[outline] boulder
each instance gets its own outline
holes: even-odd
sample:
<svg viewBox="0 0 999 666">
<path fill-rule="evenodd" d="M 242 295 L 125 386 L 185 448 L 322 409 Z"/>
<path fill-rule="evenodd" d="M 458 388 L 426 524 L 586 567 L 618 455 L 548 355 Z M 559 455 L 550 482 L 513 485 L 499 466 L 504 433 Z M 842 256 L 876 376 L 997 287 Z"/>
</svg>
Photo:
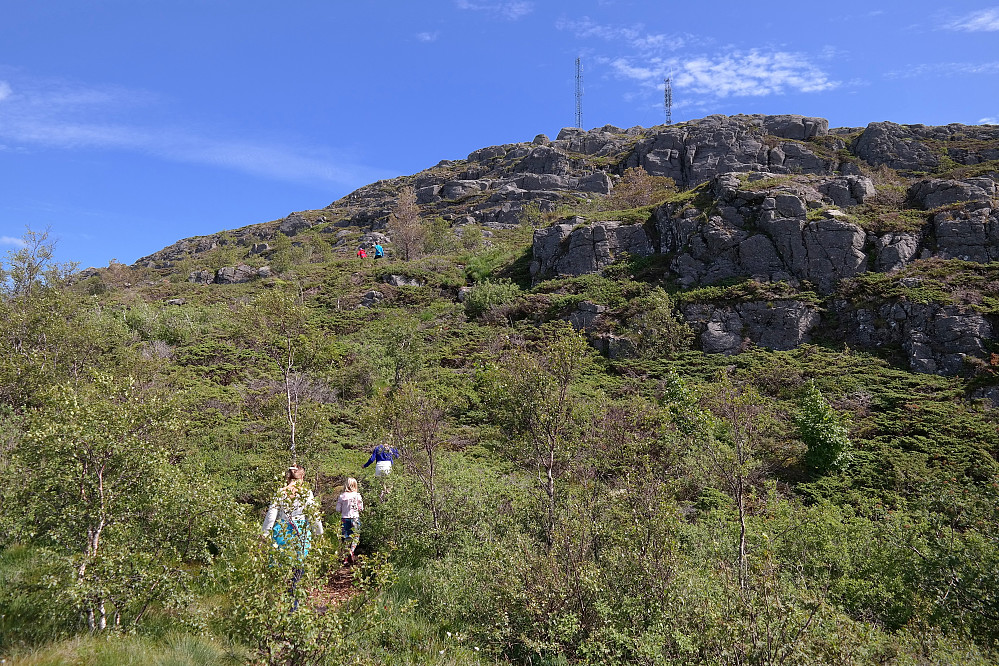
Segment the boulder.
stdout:
<svg viewBox="0 0 999 666">
<path fill-rule="evenodd" d="M 382 292 L 375 290 L 370 290 L 363 295 L 359 304 L 358 307 L 371 307 L 379 303 L 384 299 L 384 295 Z"/>
<path fill-rule="evenodd" d="M 245 264 L 241 264 L 235 267 L 224 267 L 218 270 L 215 275 L 214 280 L 215 284 L 235 284 L 248 282 L 252 279 L 257 277 L 257 270 Z"/>
<path fill-rule="evenodd" d="M 402 275 L 391 274 L 384 277 L 382 281 L 397 287 L 421 287 L 425 285 L 425 281 L 415 278 L 413 278 Z"/>
<path fill-rule="evenodd" d="M 358 239 L 358 245 L 371 246 L 377 243 L 384 245 L 390 242 L 390 238 L 385 234 L 377 232 L 371 232 L 363 235 Z"/>
<path fill-rule="evenodd" d="M 806 140 L 818 136 L 825 136 L 828 132 L 828 120 L 823 118 L 807 117 L 792 114 L 767 116 L 763 120 L 763 126 L 768 134 L 782 138 L 800 140 Z"/>
<path fill-rule="evenodd" d="M 634 343 L 630 338 L 609 333 L 594 335 L 588 336 L 588 342 L 597 350 L 612 360 L 632 357 L 636 355 L 636 349 Z"/>
<path fill-rule="evenodd" d="M 448 200 L 453 200 L 458 199 L 484 191 L 489 188 L 489 182 L 482 180 L 458 180 L 449 182 L 440 187 L 439 194 L 441 198 Z"/>
<path fill-rule="evenodd" d="M 416 190 L 416 194 L 417 202 L 423 204 L 433 203 L 441 200 L 440 192 L 443 186 L 439 185 L 430 185 Z"/>
<path fill-rule="evenodd" d="M 835 206 L 849 207 L 861 204 L 867 199 L 875 195 L 876 191 L 873 182 L 870 178 L 862 176 L 845 176 L 824 181 L 817 189 L 829 198 Z"/>
<path fill-rule="evenodd" d="M 517 164 L 517 171 L 524 173 L 547 174 L 566 176 L 570 171 L 570 159 L 555 147 L 541 145 L 533 148 L 530 153 Z"/>
<path fill-rule="evenodd" d="M 279 228 L 280 232 L 288 236 L 292 236 L 302 231 L 312 227 L 313 223 L 304 218 L 301 213 L 292 213 L 281 221 Z"/>
<path fill-rule="evenodd" d="M 853 145 L 853 150 L 856 155 L 870 164 L 876 166 L 884 165 L 894 169 L 914 171 L 930 171 L 939 166 L 939 156 L 927 146 L 919 141 L 919 135 L 909 127 L 890 122 L 875 122 L 869 124 Z"/>
<path fill-rule="evenodd" d="M 517 185 L 524 190 L 562 190 L 567 189 L 569 185 L 569 181 L 564 177 L 552 174 L 526 174 L 517 181 Z"/>
<path fill-rule="evenodd" d="M 188 282 L 199 284 L 209 284 L 214 281 L 215 275 L 213 272 L 206 270 L 200 270 L 189 273 Z"/>
<path fill-rule="evenodd" d="M 606 306 L 593 303 L 589 301 L 583 301 L 578 304 L 576 309 L 566 318 L 575 330 L 589 330 L 594 328 L 599 317 L 607 310 Z"/>
<path fill-rule="evenodd" d="M 812 281 L 821 292 L 829 293 L 840 279 L 854 276 L 866 271 L 867 255 L 863 252 L 867 234 L 858 226 L 849 222 L 833 219 L 812 221 L 804 227 L 803 237 L 807 259 L 807 270 L 797 273 L 798 277 Z"/>
<path fill-rule="evenodd" d="M 974 208 L 991 207 L 991 199 L 996 196 L 996 182 L 988 178 L 976 178 L 961 181 L 953 180 L 929 179 L 920 181 L 911 186 L 908 191 L 908 197 L 911 202 L 928 211 L 942 206 L 958 203 L 973 202 L 983 205 L 969 207 Z"/>
<path fill-rule="evenodd" d="M 890 232 L 875 239 L 875 246 L 876 252 L 874 270 L 880 272 L 887 272 L 901 268 L 916 258 L 920 243 L 920 234 L 916 233 L 896 232 Z"/>
<path fill-rule="evenodd" d="M 584 192 L 591 192 L 606 195 L 611 192 L 613 185 L 612 181 L 609 175 L 600 171 L 574 179 L 570 179 L 569 183 L 573 190 Z"/>
</svg>

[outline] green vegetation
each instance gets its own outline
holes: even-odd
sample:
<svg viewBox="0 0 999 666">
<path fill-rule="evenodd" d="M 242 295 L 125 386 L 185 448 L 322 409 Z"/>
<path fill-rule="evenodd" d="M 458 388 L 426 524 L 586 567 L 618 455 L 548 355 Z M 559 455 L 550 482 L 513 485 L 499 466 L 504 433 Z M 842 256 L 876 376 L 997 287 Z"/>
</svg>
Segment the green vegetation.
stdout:
<svg viewBox="0 0 999 666">
<path fill-rule="evenodd" d="M 791 299 L 821 303 L 813 292 L 748 280 L 677 292 L 662 282 L 662 256 L 622 261 L 603 273 L 531 283 L 527 268 L 532 221 L 472 243 L 436 219 L 416 231 L 408 262 L 395 253 L 380 263 L 313 251 L 315 230 L 273 243 L 281 277 L 234 285 L 195 285 L 170 273 L 115 265 L 86 280 L 70 284 L 66 267 L 53 266 L 47 239 L 7 257 L 0 275 L 0 497 L 8 518 L 0 537 L 0 655 L 13 663 L 530 664 L 856 664 L 995 663 L 999 656 L 999 438 L 994 412 L 968 396 L 975 387 L 996 378 L 992 365 L 970 378 L 914 374 L 872 354 L 811 344 L 786 353 L 754 349 L 730 358 L 691 350 L 692 332 L 676 311 L 686 304 Z M 839 296 L 856 301 L 954 302 L 999 314 L 998 266 L 924 260 L 891 275 L 868 273 L 847 282 Z M 282 470 L 295 460 L 304 466 L 329 524 L 304 563 L 258 539 L 260 520 Z M 347 475 L 358 477 L 365 504 L 359 566 L 341 567 L 333 502 Z M 605 308 L 601 333 L 625 339 L 634 353 L 603 357 L 565 322 L 585 300 Z M 402 456 L 388 480 L 361 467 L 378 442 L 399 446 Z M 391 274 L 419 280 L 420 286 L 392 286 Z M 678 206 L 703 193 L 670 194 Z M 384 299 L 360 306 L 372 289 Z"/>
<path fill-rule="evenodd" d="M 902 299 L 914 303 L 928 304 L 932 303 L 962 306 L 988 314 L 999 314 L 999 263 L 982 264 L 954 259 L 949 260 L 929 259 L 909 265 L 897 272 L 890 274 L 870 272 L 846 281 L 840 290 L 842 294 L 858 302 L 870 302 Z"/>
</svg>

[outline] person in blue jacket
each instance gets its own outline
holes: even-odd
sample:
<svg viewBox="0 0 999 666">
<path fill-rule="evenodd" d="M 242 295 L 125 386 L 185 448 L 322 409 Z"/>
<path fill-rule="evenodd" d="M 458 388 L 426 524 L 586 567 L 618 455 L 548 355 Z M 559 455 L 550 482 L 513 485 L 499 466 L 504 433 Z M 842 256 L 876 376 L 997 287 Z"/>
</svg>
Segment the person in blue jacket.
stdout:
<svg viewBox="0 0 999 666">
<path fill-rule="evenodd" d="M 393 460 L 399 457 L 399 451 L 394 447 L 390 447 L 379 444 L 374 449 L 369 460 L 362 466 L 366 468 L 373 463 L 375 463 L 375 476 L 386 476 L 390 474 Z"/>
<path fill-rule="evenodd" d="M 374 259 L 382 258 L 384 255 L 384 250 L 380 243 L 376 243 L 374 246 Z"/>
</svg>

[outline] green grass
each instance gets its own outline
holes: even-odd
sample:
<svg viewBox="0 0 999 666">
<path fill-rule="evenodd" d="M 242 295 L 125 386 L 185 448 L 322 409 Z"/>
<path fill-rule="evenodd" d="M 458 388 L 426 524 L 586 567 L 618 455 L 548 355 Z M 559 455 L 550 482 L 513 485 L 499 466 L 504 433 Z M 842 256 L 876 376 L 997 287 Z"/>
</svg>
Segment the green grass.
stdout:
<svg viewBox="0 0 999 666">
<path fill-rule="evenodd" d="M 635 224 L 644 224 L 650 220 L 653 212 L 658 206 L 658 204 L 627 209 L 604 211 L 597 213 L 584 213 L 583 215 L 587 222 L 591 224 L 603 221 L 619 221 L 624 224 L 628 225 Z"/>
<path fill-rule="evenodd" d="M 250 655 L 244 648 L 230 643 L 219 637 L 200 636 L 183 633 L 171 633 L 159 638 L 131 635 L 83 636 L 56 643 L 30 652 L 15 652 L 10 655 L 8 663 L 19 666 L 226 666 L 247 663 Z"/>
<path fill-rule="evenodd" d="M 765 283 L 750 279 L 733 278 L 714 285 L 695 288 L 677 293 L 676 298 L 681 303 L 726 302 L 730 303 L 737 302 L 784 300 L 795 300 L 818 305 L 822 300 L 815 292 L 807 290 L 799 290 L 783 282 Z"/>
<path fill-rule="evenodd" d="M 856 302 L 878 302 L 901 300 L 925 304 L 954 305 L 989 314 L 999 314 L 999 263 L 982 264 L 957 260 L 928 259 L 912 263 L 896 273 L 888 274 L 871 272 L 843 281 L 838 293 Z"/>
</svg>

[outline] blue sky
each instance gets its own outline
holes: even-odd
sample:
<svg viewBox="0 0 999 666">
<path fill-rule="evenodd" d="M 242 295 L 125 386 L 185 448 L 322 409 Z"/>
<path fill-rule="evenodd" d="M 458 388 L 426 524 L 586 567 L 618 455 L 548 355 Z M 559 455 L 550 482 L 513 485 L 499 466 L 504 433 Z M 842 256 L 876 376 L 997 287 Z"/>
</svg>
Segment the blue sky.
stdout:
<svg viewBox="0 0 999 666">
<path fill-rule="evenodd" d="M 877 120 L 930 124 L 999 122 L 999 4 L 972 2 L 686 2 L 495 0 L 291 0 L 282 3 L 251 0 L 5 0 L 0 25 L 0 251 L 14 248 L 25 227 L 51 228 L 61 260 L 101 266 L 113 259 L 129 263 L 179 239 L 279 218 L 295 210 L 320 208 L 369 181 L 415 172 L 485 146 L 521 141 L 574 124 L 574 60 L 580 56 L 584 68 L 583 127 L 652 125 L 663 122 L 662 77 L 673 69 L 674 122 L 715 113 L 795 113 L 828 117 L 832 126 L 862 126 Z"/>
</svg>

